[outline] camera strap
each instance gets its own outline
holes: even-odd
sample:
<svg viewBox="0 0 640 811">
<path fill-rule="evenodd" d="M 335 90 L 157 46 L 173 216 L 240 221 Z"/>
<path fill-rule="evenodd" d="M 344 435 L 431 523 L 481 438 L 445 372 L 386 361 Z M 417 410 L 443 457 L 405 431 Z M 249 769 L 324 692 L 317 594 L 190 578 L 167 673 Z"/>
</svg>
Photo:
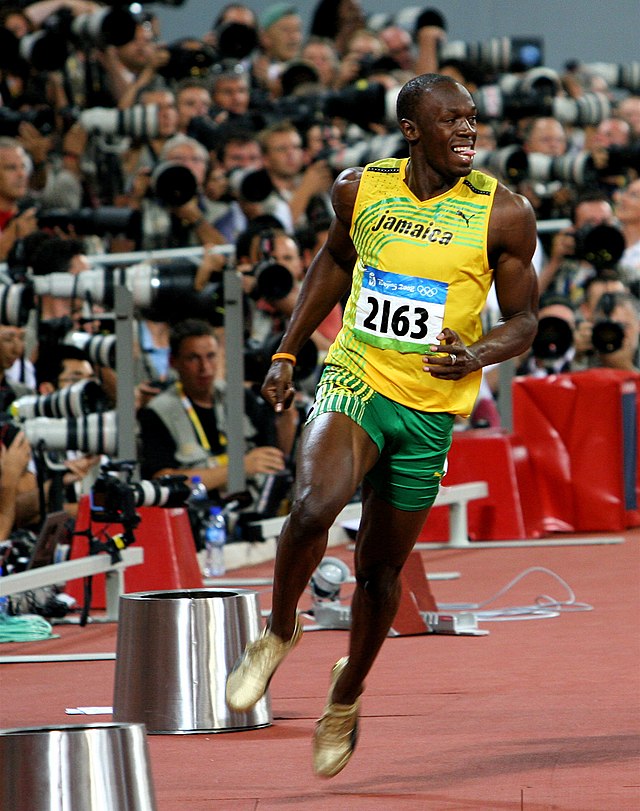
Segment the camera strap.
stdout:
<svg viewBox="0 0 640 811">
<path fill-rule="evenodd" d="M 190 400 L 184 393 L 183 387 L 181 382 L 177 381 L 175 385 L 182 404 L 195 430 L 201 445 L 206 451 L 211 451 L 211 447 L 200 420 Z"/>
</svg>

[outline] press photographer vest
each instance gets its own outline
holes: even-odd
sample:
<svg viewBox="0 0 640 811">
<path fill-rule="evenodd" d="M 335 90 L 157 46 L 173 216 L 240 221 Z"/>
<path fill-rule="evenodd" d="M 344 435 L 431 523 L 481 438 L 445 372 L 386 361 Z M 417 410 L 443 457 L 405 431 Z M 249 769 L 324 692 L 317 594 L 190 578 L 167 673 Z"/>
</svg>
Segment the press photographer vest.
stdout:
<svg viewBox="0 0 640 811">
<path fill-rule="evenodd" d="M 467 346 L 482 335 L 481 314 L 494 276 L 487 255 L 488 224 L 498 181 L 476 170 L 460 180 L 446 193 L 422 202 L 415 197 L 404 181 L 407 158 L 381 160 L 364 167 L 354 208 L 350 234 L 358 254 L 342 329 L 328 353 L 326 362 L 343 366 L 381 394 L 406 406 L 424 411 L 443 411 L 467 416 L 473 408 L 482 376 L 479 370 L 458 381 L 438 380 L 422 370 L 422 356 L 445 325 L 457 332 Z"/>
<path fill-rule="evenodd" d="M 220 465 L 229 463 L 225 454 L 221 455 L 213 454 L 205 449 L 198 440 L 197 430 L 186 411 L 175 383 L 152 399 L 147 407 L 158 415 L 171 435 L 176 445 L 175 457 L 180 466 L 186 468 L 206 467 L 209 459 L 214 456 Z M 215 384 L 214 410 L 221 445 L 226 445 L 226 388 L 224 383 L 220 382 Z M 245 441 L 245 452 L 255 446 L 256 429 L 247 413 L 246 392 L 243 419 L 243 434 Z"/>
<path fill-rule="evenodd" d="M 188 468 L 206 467 L 211 454 L 199 443 L 196 430 L 183 405 L 175 384 L 152 399 L 147 407 L 158 415 L 171 435 L 176 445 L 175 457 L 181 467 Z M 214 406 L 219 433 L 224 423 L 224 404 L 216 390 L 216 400 Z"/>
</svg>

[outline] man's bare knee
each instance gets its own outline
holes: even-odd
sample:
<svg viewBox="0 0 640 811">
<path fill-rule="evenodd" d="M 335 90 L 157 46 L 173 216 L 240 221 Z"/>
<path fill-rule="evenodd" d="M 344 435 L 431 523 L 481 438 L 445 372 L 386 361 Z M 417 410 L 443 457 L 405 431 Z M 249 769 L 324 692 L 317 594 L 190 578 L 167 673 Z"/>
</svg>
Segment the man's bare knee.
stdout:
<svg viewBox="0 0 640 811">
<path fill-rule="evenodd" d="M 360 570 L 356 571 L 355 578 L 358 585 L 369 599 L 375 602 L 383 601 L 395 596 L 397 592 L 401 567 L 385 565 L 383 566 L 373 567 L 367 570 Z"/>
</svg>

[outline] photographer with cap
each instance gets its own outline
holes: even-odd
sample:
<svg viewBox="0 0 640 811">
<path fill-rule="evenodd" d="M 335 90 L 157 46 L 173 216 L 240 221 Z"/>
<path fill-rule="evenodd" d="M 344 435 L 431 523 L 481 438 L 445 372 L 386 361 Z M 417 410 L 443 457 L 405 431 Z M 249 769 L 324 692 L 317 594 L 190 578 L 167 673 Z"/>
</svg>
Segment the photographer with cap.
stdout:
<svg viewBox="0 0 640 811">
<path fill-rule="evenodd" d="M 298 8 L 295 4 L 279 2 L 266 7 L 259 19 L 259 39 L 260 51 L 252 59 L 252 77 L 259 87 L 268 93 L 277 95 L 277 81 L 286 64 L 299 56 L 304 39 L 302 21 Z"/>
</svg>

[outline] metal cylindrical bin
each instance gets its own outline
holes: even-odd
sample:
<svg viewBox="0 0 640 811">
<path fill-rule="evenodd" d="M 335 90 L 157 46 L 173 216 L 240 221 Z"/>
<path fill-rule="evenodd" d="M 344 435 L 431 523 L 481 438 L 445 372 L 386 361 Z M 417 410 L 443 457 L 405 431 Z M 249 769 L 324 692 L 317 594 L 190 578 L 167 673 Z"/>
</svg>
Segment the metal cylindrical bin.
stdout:
<svg viewBox="0 0 640 811">
<path fill-rule="evenodd" d="M 49 726 L 0 730 L 0 808 L 15 811 L 156 811 L 144 725 L 138 724 L 99 723 L 101 724 Z"/>
<path fill-rule="evenodd" d="M 113 709 L 113 720 L 144 723 L 148 733 L 194 733 L 233 731 L 269 726 L 272 722 L 270 699 L 268 693 L 248 712 L 234 712 L 227 707 L 225 697 L 226 678 L 247 644 L 260 636 L 261 624 L 258 593 L 249 591 L 225 589 L 193 589 L 189 590 L 155 591 L 124 594 L 120 598 Z"/>
</svg>

